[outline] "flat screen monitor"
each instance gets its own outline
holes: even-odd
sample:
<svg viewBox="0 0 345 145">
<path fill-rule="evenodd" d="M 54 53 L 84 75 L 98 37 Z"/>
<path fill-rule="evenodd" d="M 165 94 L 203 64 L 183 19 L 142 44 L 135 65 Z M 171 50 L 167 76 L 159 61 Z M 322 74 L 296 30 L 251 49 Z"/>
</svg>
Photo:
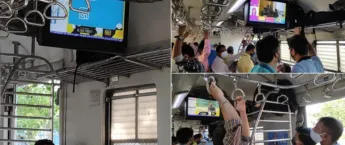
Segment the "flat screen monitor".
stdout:
<svg viewBox="0 0 345 145">
<path fill-rule="evenodd" d="M 266 27 L 273 27 L 271 26 L 280 27 L 285 27 L 286 25 L 286 21 L 287 7 L 287 3 L 283 1 L 277 1 L 279 0 L 274 1 L 270 0 L 250 0 L 248 5 L 247 3 L 247 10 L 245 10 L 245 13 L 247 13 L 247 23 L 248 25 L 252 25 Z"/>
<path fill-rule="evenodd" d="M 61 20 L 51 20 L 42 28 L 40 42 L 41 45 L 65 48 L 98 52 L 115 53 L 121 53 L 126 46 L 128 10 L 128 3 L 122 0 L 90 0 L 90 13 L 82 13 L 74 11 L 69 7 L 69 0 L 56 0 L 63 4 L 67 8 L 68 14 L 68 18 Z M 72 7 L 76 9 L 85 10 L 87 9 L 87 3 L 83 0 L 72 0 Z M 63 16 L 64 12 L 62 8 L 57 6 L 52 6 L 50 10 L 50 16 Z"/>
<path fill-rule="evenodd" d="M 196 120 L 210 120 L 219 119 L 220 117 L 220 110 L 219 103 L 215 100 L 204 99 L 195 97 L 189 97 L 187 98 L 186 107 L 186 117 L 187 119 Z"/>
</svg>

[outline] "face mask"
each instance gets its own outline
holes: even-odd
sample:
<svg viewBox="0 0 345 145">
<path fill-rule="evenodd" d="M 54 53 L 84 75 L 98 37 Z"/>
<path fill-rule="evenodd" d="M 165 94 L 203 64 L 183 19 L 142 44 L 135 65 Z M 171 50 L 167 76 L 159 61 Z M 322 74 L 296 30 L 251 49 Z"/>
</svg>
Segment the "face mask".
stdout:
<svg viewBox="0 0 345 145">
<path fill-rule="evenodd" d="M 222 58 L 224 59 L 228 57 L 228 54 L 225 50 L 221 55 Z"/>
<path fill-rule="evenodd" d="M 321 135 L 326 134 L 324 133 L 320 134 L 316 133 L 312 128 L 310 131 L 310 136 L 313 141 L 317 143 L 321 142 L 322 140 Z"/>
</svg>

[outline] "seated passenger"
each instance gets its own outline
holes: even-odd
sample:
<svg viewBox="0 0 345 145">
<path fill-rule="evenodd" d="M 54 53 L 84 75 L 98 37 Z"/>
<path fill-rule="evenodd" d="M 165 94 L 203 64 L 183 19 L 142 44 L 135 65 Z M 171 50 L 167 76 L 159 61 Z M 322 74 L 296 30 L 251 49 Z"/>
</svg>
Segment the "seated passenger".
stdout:
<svg viewBox="0 0 345 145">
<path fill-rule="evenodd" d="M 193 136 L 194 132 L 192 128 L 181 128 L 177 131 L 176 135 L 177 141 L 179 144 L 180 145 L 192 145 L 193 141 Z"/>
<path fill-rule="evenodd" d="M 304 128 L 300 127 L 296 129 L 296 133 L 292 140 L 292 144 L 295 145 L 315 145 L 321 141 L 321 138 L 317 136 L 315 132 L 312 129 L 308 128 Z"/>
<path fill-rule="evenodd" d="M 205 72 L 205 68 L 203 64 L 195 57 L 195 53 L 193 49 L 190 45 L 188 45 L 183 42 L 185 37 L 186 37 L 190 34 L 187 32 L 185 33 L 186 26 L 179 26 L 179 36 L 176 36 L 176 42 L 174 43 L 174 47 L 172 53 L 172 58 L 173 58 L 175 63 L 179 66 L 178 68 L 179 72 L 192 72 L 196 73 L 201 72 Z"/>
<path fill-rule="evenodd" d="M 321 140 L 320 144 L 323 145 L 339 145 L 337 142 L 342 135 L 344 127 L 342 123 L 338 120 L 334 118 L 330 117 L 321 117 L 313 129 L 313 132 L 314 130 L 317 136 L 317 138 L 321 138 Z"/>
<path fill-rule="evenodd" d="M 54 145 L 54 144 L 51 140 L 45 139 L 41 140 L 36 141 L 34 145 Z"/>
<path fill-rule="evenodd" d="M 299 34 L 298 30 L 297 29 L 297 34 L 294 36 L 288 39 L 288 43 L 290 51 L 291 58 L 295 61 L 298 62 L 293 66 L 292 71 L 292 73 L 324 73 L 324 68 L 322 63 L 320 59 L 316 54 L 315 50 L 305 37 L 305 36 Z M 298 29 L 300 28 L 295 28 Z"/>
<path fill-rule="evenodd" d="M 255 46 L 251 44 L 249 44 L 246 49 L 246 51 L 241 57 L 238 62 L 238 71 L 241 73 L 249 73 L 252 69 L 254 66 L 254 64 L 251 57 L 254 56 L 254 55 L 256 52 Z"/>
<path fill-rule="evenodd" d="M 216 73 L 228 73 L 230 72 L 228 67 L 225 63 L 224 58 L 225 60 L 228 56 L 228 54 L 224 45 L 220 45 L 216 48 L 217 56 L 212 65 L 212 71 Z"/>
<path fill-rule="evenodd" d="M 224 119 L 224 127 L 226 131 L 225 138 L 224 136 L 223 143 L 225 145 L 247 145 L 250 141 L 250 134 L 248 118 L 247 119 L 245 100 L 241 97 L 237 97 L 236 100 L 235 106 L 232 105 L 224 95 L 223 91 L 213 82 L 210 86 L 209 88 L 211 96 L 217 100 L 220 106 L 222 115 Z"/>
<path fill-rule="evenodd" d="M 280 58 L 279 50 L 280 42 L 273 36 L 268 36 L 264 38 L 257 42 L 256 46 L 257 48 L 257 56 L 260 62 L 259 64 L 254 66 L 254 67 L 251 71 L 251 73 L 275 73 L 277 72 L 276 68 Z"/>
</svg>

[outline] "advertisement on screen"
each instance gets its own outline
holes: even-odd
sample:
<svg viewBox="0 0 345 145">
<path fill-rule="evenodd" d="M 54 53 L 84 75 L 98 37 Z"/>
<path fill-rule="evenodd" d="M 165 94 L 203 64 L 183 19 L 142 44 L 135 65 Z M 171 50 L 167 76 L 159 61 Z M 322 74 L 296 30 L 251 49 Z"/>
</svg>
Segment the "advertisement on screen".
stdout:
<svg viewBox="0 0 345 145">
<path fill-rule="evenodd" d="M 265 0 L 252 0 L 250 1 L 249 12 L 249 21 L 252 22 L 258 22 L 276 24 L 282 24 L 280 25 L 286 24 L 286 3 L 273 1 Z"/>
<path fill-rule="evenodd" d="M 68 18 L 63 20 L 51 20 L 50 29 L 50 33 L 61 35 L 63 35 L 79 37 L 104 40 L 119 42 L 124 42 L 124 34 L 125 10 L 126 6 L 124 1 L 118 0 L 90 0 L 91 11 L 88 13 L 81 13 L 73 11 L 70 9 L 68 9 Z M 72 2 L 72 6 L 77 9 L 86 10 L 87 8 L 87 3 L 83 0 L 75 0 Z M 51 16 L 64 16 L 64 11 L 58 6 L 53 6 L 51 10 Z M 69 0 L 58 0 L 58 2 L 62 3 L 67 9 L 68 7 Z"/>
<path fill-rule="evenodd" d="M 198 98 L 189 97 L 188 100 L 188 114 L 189 116 L 206 117 L 220 117 L 220 108 L 218 102 L 213 100 L 209 100 Z"/>
</svg>

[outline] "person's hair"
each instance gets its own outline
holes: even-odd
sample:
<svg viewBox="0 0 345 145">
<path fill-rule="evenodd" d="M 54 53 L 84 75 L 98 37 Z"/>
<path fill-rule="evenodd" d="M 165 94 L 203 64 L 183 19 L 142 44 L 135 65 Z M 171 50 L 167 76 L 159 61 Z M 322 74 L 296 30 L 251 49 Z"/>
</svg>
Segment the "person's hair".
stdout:
<svg viewBox="0 0 345 145">
<path fill-rule="evenodd" d="M 176 136 L 178 143 L 183 144 L 184 144 L 188 143 L 193 136 L 194 131 L 193 130 L 192 128 L 181 128 L 177 131 Z"/>
<path fill-rule="evenodd" d="M 178 142 L 176 137 L 174 136 L 172 136 L 172 143 L 173 143 L 177 144 Z"/>
<path fill-rule="evenodd" d="M 282 66 L 282 72 L 285 73 L 291 73 L 291 66 L 288 64 L 287 63 L 283 63 Z"/>
<path fill-rule="evenodd" d="M 202 135 L 200 134 L 196 134 L 196 136 L 195 134 L 193 138 L 196 139 L 201 139 Z"/>
<path fill-rule="evenodd" d="M 184 55 L 188 55 L 190 57 L 195 57 L 195 53 L 192 47 L 186 44 L 182 46 L 182 54 Z"/>
<path fill-rule="evenodd" d="M 296 127 L 296 132 L 299 133 L 298 136 L 299 140 L 305 145 L 314 145 L 316 144 L 315 141 L 314 142 L 310 136 L 310 129 L 308 128 L 298 127 L 297 129 Z"/>
<path fill-rule="evenodd" d="M 214 44 L 213 47 L 218 47 L 218 44 Z"/>
<path fill-rule="evenodd" d="M 34 145 L 54 145 L 54 144 L 51 140 L 45 139 L 40 140 L 36 141 Z"/>
<path fill-rule="evenodd" d="M 262 62 L 268 63 L 272 61 L 275 55 L 278 51 L 278 50 L 280 43 L 278 39 L 273 36 L 267 36 L 257 42 L 256 47 L 256 51 L 257 57 L 261 63 Z"/>
<path fill-rule="evenodd" d="M 343 127 L 344 128 L 342 123 L 336 119 L 332 117 L 323 117 L 319 119 L 319 122 L 323 123 L 323 124 L 330 132 L 328 133 L 330 133 L 332 138 L 332 142 L 336 142 L 342 135 L 343 131 Z"/>
<path fill-rule="evenodd" d="M 227 48 L 223 45 L 218 45 L 216 49 L 216 52 L 219 53 L 220 52 L 222 48 Z"/>
<path fill-rule="evenodd" d="M 308 46 L 309 44 L 306 38 L 304 37 L 306 36 L 300 35 L 296 35 L 288 39 L 288 45 L 290 49 L 294 49 L 294 51 L 298 54 L 302 56 L 308 55 Z"/>
<path fill-rule="evenodd" d="M 246 52 L 250 51 L 256 48 L 255 47 L 253 44 L 249 44 L 246 48 Z"/>
<path fill-rule="evenodd" d="M 192 43 L 196 46 L 198 46 L 200 44 L 197 42 Z"/>
<path fill-rule="evenodd" d="M 227 52 L 230 54 L 234 54 L 234 50 L 232 46 L 230 46 L 227 48 Z"/>
</svg>

